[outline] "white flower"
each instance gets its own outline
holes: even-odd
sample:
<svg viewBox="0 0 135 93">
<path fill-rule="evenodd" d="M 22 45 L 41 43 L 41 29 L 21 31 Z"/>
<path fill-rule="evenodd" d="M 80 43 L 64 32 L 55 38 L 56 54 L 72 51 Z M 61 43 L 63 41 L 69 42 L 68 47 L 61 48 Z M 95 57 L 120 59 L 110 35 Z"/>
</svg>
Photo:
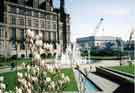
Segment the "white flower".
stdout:
<svg viewBox="0 0 135 93">
<path fill-rule="evenodd" d="M 43 36 L 41 32 L 39 32 L 39 37 L 42 38 Z"/>
<path fill-rule="evenodd" d="M 62 80 L 58 80 L 58 82 L 60 85 L 61 86 L 62 86 L 63 82 Z"/>
<path fill-rule="evenodd" d="M 27 65 L 27 71 L 29 72 L 31 67 L 29 66 L 31 65 Z"/>
<path fill-rule="evenodd" d="M 17 88 L 16 86 L 16 93 L 23 93 L 21 88 Z"/>
<path fill-rule="evenodd" d="M 28 87 L 30 87 L 31 89 L 32 86 L 30 82 L 28 82 Z"/>
<path fill-rule="evenodd" d="M 31 77 L 31 80 L 37 82 L 38 80 L 38 78 L 36 77 Z"/>
<path fill-rule="evenodd" d="M 26 35 L 27 33 L 28 37 L 33 38 L 34 36 L 34 32 L 33 32 L 29 29 L 28 28 Z"/>
<path fill-rule="evenodd" d="M 2 93 L 2 90 L 0 88 L 0 93 Z"/>
<path fill-rule="evenodd" d="M 40 63 L 40 64 L 43 68 L 45 64 L 45 60 L 42 60 Z"/>
<path fill-rule="evenodd" d="M 27 77 L 30 81 L 31 79 L 31 75 L 29 73 Z"/>
<path fill-rule="evenodd" d="M 46 77 L 47 75 L 47 73 L 45 72 L 43 72 L 43 76 Z"/>
<path fill-rule="evenodd" d="M 0 83 L 0 88 L 5 90 L 6 89 L 6 85 L 2 83 Z"/>
<path fill-rule="evenodd" d="M 40 36 L 38 35 L 36 35 L 35 38 L 36 40 L 40 40 Z"/>
<path fill-rule="evenodd" d="M 51 73 L 55 72 L 54 71 L 52 66 L 48 65 L 47 68 L 48 66 L 48 71 Z"/>
<path fill-rule="evenodd" d="M 45 43 L 44 42 L 43 47 L 46 48 L 47 44 Z"/>
<path fill-rule="evenodd" d="M 36 72 L 38 72 L 39 74 L 40 68 L 37 66 L 33 67 L 35 68 Z"/>
<path fill-rule="evenodd" d="M 50 82 L 51 80 L 50 76 L 49 78 L 48 76 L 46 79 L 47 82 Z"/>
<path fill-rule="evenodd" d="M 34 68 L 32 68 L 32 74 L 35 75 L 36 75 L 36 69 Z"/>
<path fill-rule="evenodd" d="M 28 73 L 25 72 L 24 75 L 26 78 L 28 75 Z"/>
<path fill-rule="evenodd" d="M 30 39 L 30 43 L 33 44 L 33 39 Z"/>
<path fill-rule="evenodd" d="M 2 76 L 0 76 L 0 82 L 3 82 L 4 81 L 4 77 Z"/>
<path fill-rule="evenodd" d="M 31 31 L 31 38 L 33 38 L 35 36 L 33 31 Z"/>
<path fill-rule="evenodd" d="M 66 75 L 65 80 L 66 82 L 70 82 L 70 78 L 67 76 Z"/>
<path fill-rule="evenodd" d="M 54 89 L 55 88 L 55 84 L 54 81 L 50 83 L 51 87 Z"/>
<path fill-rule="evenodd" d="M 32 93 L 31 89 L 27 89 L 27 93 Z"/>
<path fill-rule="evenodd" d="M 39 54 L 37 52 L 34 56 L 34 60 L 41 60 L 41 58 Z"/>
<path fill-rule="evenodd" d="M 61 77 L 63 80 L 65 76 L 64 77 L 64 73 L 63 74 L 62 72 Z"/>
<path fill-rule="evenodd" d="M 23 78 L 23 74 L 19 72 L 18 71 L 17 75 L 19 78 Z"/>
<path fill-rule="evenodd" d="M 40 54 L 43 54 L 44 52 L 44 51 L 41 47 L 40 49 Z"/>
<path fill-rule="evenodd" d="M 55 69 L 57 69 L 58 71 L 59 67 L 58 64 L 55 64 Z"/>
<path fill-rule="evenodd" d="M 42 47 L 43 43 L 43 41 L 41 40 L 36 40 L 35 44 L 36 44 L 37 47 Z"/>
<path fill-rule="evenodd" d="M 22 65 L 24 69 L 26 64 L 24 62 L 23 61 Z"/>
</svg>

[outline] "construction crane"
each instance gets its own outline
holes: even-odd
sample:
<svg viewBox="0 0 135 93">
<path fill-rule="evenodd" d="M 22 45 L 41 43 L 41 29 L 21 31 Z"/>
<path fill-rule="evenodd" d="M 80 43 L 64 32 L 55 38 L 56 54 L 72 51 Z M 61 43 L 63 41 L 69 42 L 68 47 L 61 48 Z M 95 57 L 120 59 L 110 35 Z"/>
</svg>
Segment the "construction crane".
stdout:
<svg viewBox="0 0 135 93">
<path fill-rule="evenodd" d="M 132 31 L 130 33 L 129 40 L 127 42 L 128 53 L 129 61 L 128 61 L 131 65 L 132 63 L 132 55 L 130 53 L 131 43 L 132 37 L 133 39 L 134 29 L 132 29 Z"/>
<path fill-rule="evenodd" d="M 100 27 L 104 19 L 102 17 L 96 26 L 94 30 L 93 36 L 95 36 L 98 31 L 98 30 Z"/>
<path fill-rule="evenodd" d="M 134 29 L 132 29 L 132 31 L 130 33 L 129 39 L 127 44 L 129 49 L 131 46 L 131 41 L 133 37 L 134 31 Z"/>
</svg>

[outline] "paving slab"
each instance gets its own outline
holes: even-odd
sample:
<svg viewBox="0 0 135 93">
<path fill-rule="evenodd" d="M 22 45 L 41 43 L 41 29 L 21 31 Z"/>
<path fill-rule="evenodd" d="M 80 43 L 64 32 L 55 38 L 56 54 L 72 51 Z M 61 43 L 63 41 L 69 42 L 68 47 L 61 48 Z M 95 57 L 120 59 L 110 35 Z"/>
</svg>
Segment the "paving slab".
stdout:
<svg viewBox="0 0 135 93">
<path fill-rule="evenodd" d="M 88 73 L 87 75 L 90 80 L 94 82 L 97 86 L 103 90 L 103 93 L 113 93 L 113 91 L 115 91 L 120 85 L 116 83 L 102 77 L 89 72 Z M 84 73 L 85 73 L 83 69 L 80 70 Z"/>
</svg>

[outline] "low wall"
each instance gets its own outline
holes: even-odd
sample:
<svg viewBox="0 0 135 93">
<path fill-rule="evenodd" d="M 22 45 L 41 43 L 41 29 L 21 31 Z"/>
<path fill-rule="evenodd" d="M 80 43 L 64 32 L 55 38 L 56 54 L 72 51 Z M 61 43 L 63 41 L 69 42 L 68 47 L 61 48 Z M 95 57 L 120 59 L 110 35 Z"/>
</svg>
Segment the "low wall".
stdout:
<svg viewBox="0 0 135 93">
<path fill-rule="evenodd" d="M 100 67 L 96 67 L 96 73 L 101 74 L 99 75 L 105 76 L 105 77 L 110 79 L 120 84 L 133 85 L 134 85 L 134 79 L 129 77 L 129 78 L 125 76 L 123 76 L 119 73 L 113 72 L 104 68 Z"/>
</svg>

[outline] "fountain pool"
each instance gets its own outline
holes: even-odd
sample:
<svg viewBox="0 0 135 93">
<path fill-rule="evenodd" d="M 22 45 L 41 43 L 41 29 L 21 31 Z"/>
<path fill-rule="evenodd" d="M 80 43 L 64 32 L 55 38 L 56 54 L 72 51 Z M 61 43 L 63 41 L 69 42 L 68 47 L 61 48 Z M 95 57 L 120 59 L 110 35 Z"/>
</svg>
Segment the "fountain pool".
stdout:
<svg viewBox="0 0 135 93">
<path fill-rule="evenodd" d="M 79 84 L 82 88 L 83 86 L 83 90 L 84 91 L 80 90 L 81 91 L 84 93 L 100 93 L 102 90 L 98 87 L 91 81 L 85 77 L 82 73 L 77 70 L 75 70 L 75 74 L 79 80 L 79 83 L 81 84 Z"/>
</svg>

